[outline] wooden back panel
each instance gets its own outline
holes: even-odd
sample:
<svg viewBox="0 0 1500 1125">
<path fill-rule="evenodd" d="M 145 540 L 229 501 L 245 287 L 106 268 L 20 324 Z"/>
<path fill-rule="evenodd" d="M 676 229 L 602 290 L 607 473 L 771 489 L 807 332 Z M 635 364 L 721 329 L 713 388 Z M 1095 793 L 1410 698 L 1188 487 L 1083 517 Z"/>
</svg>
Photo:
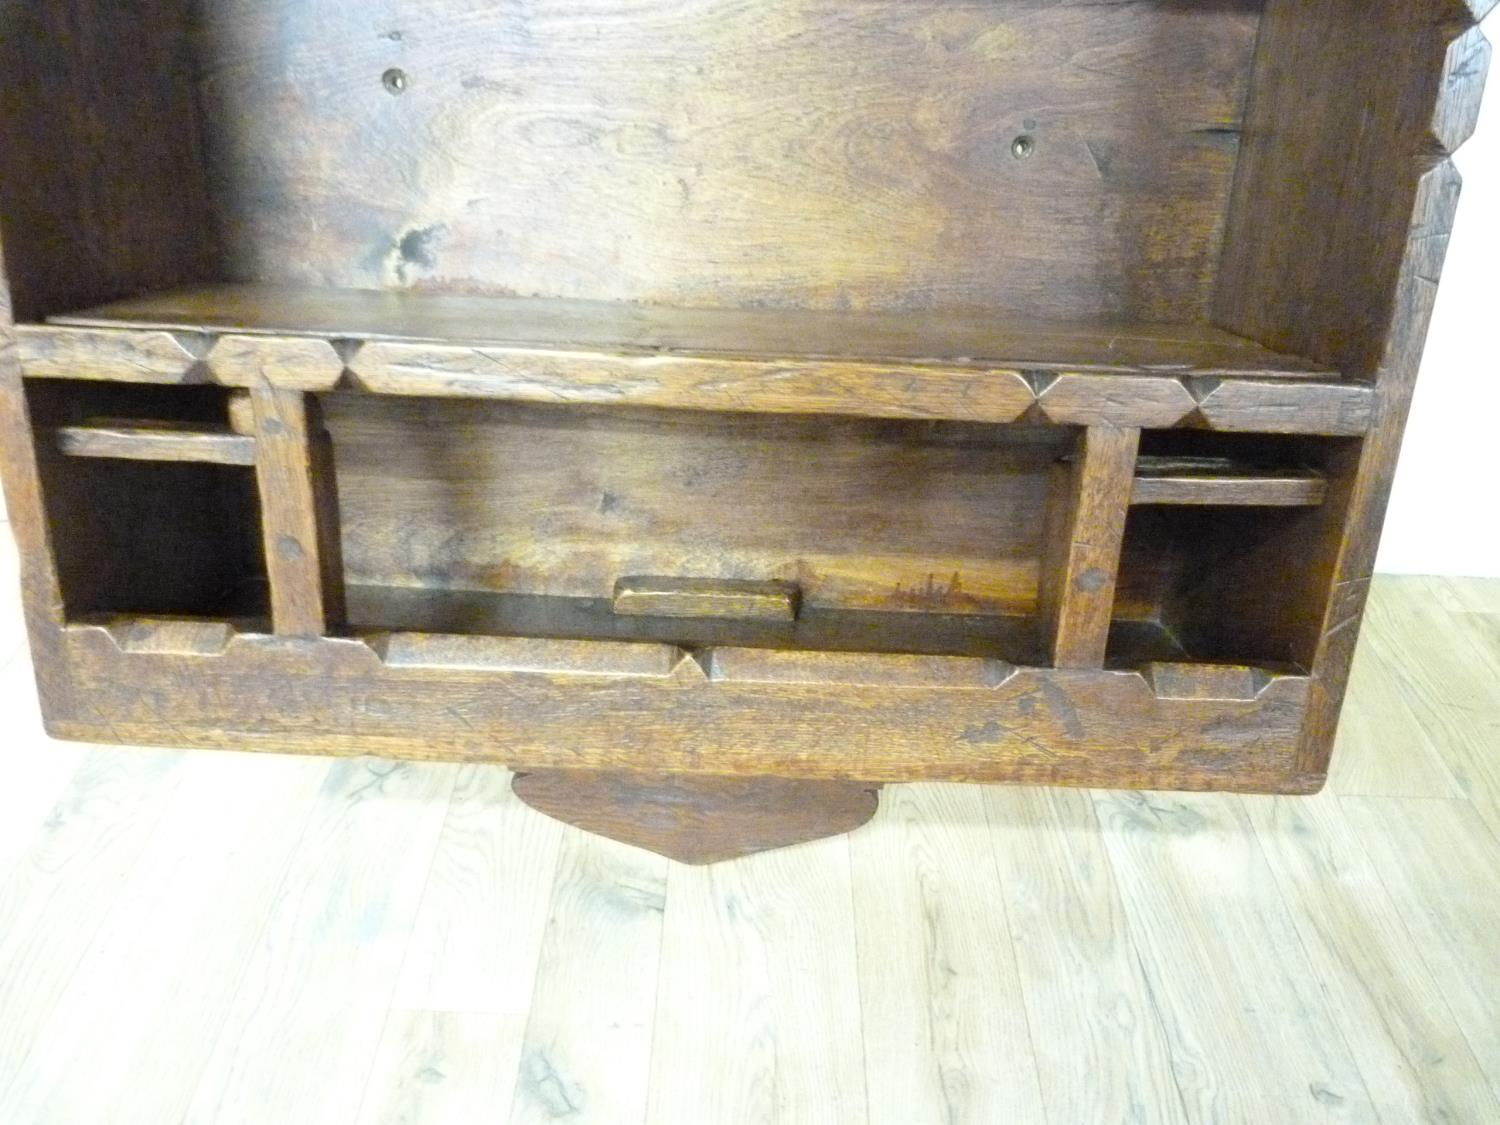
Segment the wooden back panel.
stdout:
<svg viewBox="0 0 1500 1125">
<path fill-rule="evenodd" d="M 1034 610 L 1048 466 L 1072 447 L 1072 433 L 1065 428 L 867 421 L 380 398 L 343 393 L 324 396 L 324 412 L 336 449 L 345 562 L 351 582 L 608 598 L 620 576 L 649 574 L 797 582 L 810 604 L 874 609 L 1026 614 Z"/>
<path fill-rule="evenodd" d="M 204 10 L 198 45 L 204 125 L 227 278 L 369 288 L 408 288 L 719 306 L 903 309 L 974 307 L 1059 318 L 1121 317 L 1180 322 L 1204 319 L 1230 190 L 1260 0 L 1088 4 L 1008 0 L 959 4 L 944 0 L 660 0 L 478 4 L 468 0 L 360 3 L 320 0 L 224 0 Z"/>
</svg>

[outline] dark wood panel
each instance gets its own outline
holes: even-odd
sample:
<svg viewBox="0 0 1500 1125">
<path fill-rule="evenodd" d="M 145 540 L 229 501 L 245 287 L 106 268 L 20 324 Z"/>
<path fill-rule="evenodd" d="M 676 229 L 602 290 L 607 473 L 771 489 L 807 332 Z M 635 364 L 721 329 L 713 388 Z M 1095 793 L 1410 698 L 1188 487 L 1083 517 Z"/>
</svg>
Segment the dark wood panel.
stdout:
<svg viewBox="0 0 1500 1125">
<path fill-rule="evenodd" d="M 1207 20 L 1194 4 L 1060 3 L 953 4 L 945 0 L 796 0 L 771 6 L 739 0 L 650 0 L 624 5 L 539 0 L 519 8 L 449 0 L 398 6 L 232 1 L 213 5 L 200 39 L 201 92 L 226 275 L 243 280 L 598 298 L 725 306 L 1008 309 L 1022 314 L 1188 320 L 1205 309 L 1230 187 L 1258 7 L 1249 0 L 1215 4 Z"/>
<path fill-rule="evenodd" d="M 857 608 L 1030 614 L 1035 605 L 1045 468 L 1069 446 L 1070 433 L 1062 429 L 617 410 L 333 394 L 323 400 L 337 451 L 345 556 L 351 582 L 369 585 L 407 585 L 610 598 L 620 577 L 656 574 L 795 583 L 807 603 Z"/>
<path fill-rule="evenodd" d="M 8 3 L 0 7 L 0 227 L 6 248 L 5 266 L 17 318 L 31 319 L 150 288 L 176 285 L 211 275 L 214 252 L 201 137 L 195 101 L 187 0 L 136 0 L 127 4 L 83 0 Z"/>
</svg>

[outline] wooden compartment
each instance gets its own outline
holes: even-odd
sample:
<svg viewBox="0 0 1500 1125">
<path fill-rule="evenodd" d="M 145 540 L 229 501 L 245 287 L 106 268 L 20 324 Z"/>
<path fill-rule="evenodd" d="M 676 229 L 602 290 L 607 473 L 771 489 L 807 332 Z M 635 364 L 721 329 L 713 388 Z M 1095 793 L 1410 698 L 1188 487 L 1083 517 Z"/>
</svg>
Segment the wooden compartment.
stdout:
<svg viewBox="0 0 1500 1125">
<path fill-rule="evenodd" d="M 644 0 L 640 4 L 152 0 L 142 5 L 16 4 L 0 17 L 0 240 L 5 246 L 4 476 L 25 558 L 32 634 L 49 725 L 66 736 L 501 759 L 522 770 L 589 769 L 869 783 L 929 778 L 1308 791 L 1324 778 L 1397 449 L 1459 186 L 1448 156 L 1471 131 L 1490 50 L 1475 25 L 1494 0 L 1144 0 L 1138 3 L 910 0 Z M 182 703 L 168 728 L 147 704 L 162 693 Z"/>
</svg>

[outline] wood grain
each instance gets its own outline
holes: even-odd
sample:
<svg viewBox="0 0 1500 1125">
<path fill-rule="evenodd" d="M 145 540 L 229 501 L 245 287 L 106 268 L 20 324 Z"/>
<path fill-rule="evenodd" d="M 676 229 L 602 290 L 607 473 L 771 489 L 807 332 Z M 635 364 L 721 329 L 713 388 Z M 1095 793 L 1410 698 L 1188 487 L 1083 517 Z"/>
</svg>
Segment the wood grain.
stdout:
<svg viewBox="0 0 1500 1125">
<path fill-rule="evenodd" d="M 494 1121 L 507 1103 L 514 1083 L 524 1024 L 523 1017 L 484 1013 L 394 1009 L 388 1016 L 355 1125 L 387 1125 L 392 1122 L 423 1123 Z"/>
<path fill-rule="evenodd" d="M 871 1125 L 900 1125 L 925 1118 L 973 1125 L 1004 1120 L 1037 1121 L 1045 1119 L 1028 1021 L 1018 1017 L 1024 1002 L 1012 948 L 1022 937 L 1009 929 L 1000 880 L 995 878 L 981 791 L 970 787 L 909 786 L 893 789 L 870 826 L 850 838 L 851 863 L 869 1117 Z"/>
<path fill-rule="evenodd" d="M 1052 309 L 1040 316 L 1020 317 L 993 310 L 919 311 L 747 307 L 725 308 L 436 292 L 428 289 L 386 291 L 259 283 L 210 283 L 140 295 L 90 309 L 57 311 L 44 329 L 20 328 L 23 345 L 39 370 L 60 370 L 47 351 L 74 340 L 101 341 L 110 338 L 80 329 L 138 330 L 126 338 L 163 346 L 166 332 L 204 355 L 215 336 L 240 337 L 226 353 L 252 346 L 245 336 L 320 337 L 325 340 L 461 344 L 539 353 L 574 351 L 633 355 L 664 354 L 703 359 L 784 360 L 792 357 L 876 361 L 889 365 L 984 366 L 1027 370 L 1311 378 L 1333 374 L 1333 369 L 1289 354 L 1271 353 L 1251 340 L 1178 315 L 1167 321 L 1065 318 Z M 325 364 L 326 351 L 305 352 Z"/>
<path fill-rule="evenodd" d="M 528 805 L 567 824 L 689 864 L 709 864 L 854 831 L 876 813 L 879 787 L 851 782 L 775 778 L 689 777 L 633 772 L 604 773 L 558 770 L 517 774 L 514 783 L 515 794 Z"/>
<path fill-rule="evenodd" d="M 219 1030 L 220 1019 L 255 951 L 264 914 L 270 909 L 331 765 L 314 758 L 291 762 L 237 755 L 185 756 L 163 813 L 127 868 L 117 868 L 118 893 L 100 895 L 111 906 L 71 969 L 66 987 L 36 1033 L 23 1074 L 0 1097 L 0 1114 L 11 1121 L 109 1121 L 134 1125 L 182 1119 Z M 107 859 L 92 851 L 92 863 L 109 871 Z"/>
<path fill-rule="evenodd" d="M 860 997 L 848 843 L 839 837 L 703 869 L 674 864 L 669 873 L 660 963 L 671 968 L 659 975 L 647 1121 L 653 1125 L 693 1121 L 794 1121 L 811 1125 L 843 1125 L 868 1119 L 863 1048 L 849 1030 L 860 1022 Z M 704 1020 L 705 1002 L 716 1012 L 712 1023 Z"/>
<path fill-rule="evenodd" d="M 755 582 L 715 579 L 632 576 L 619 579 L 614 589 L 613 609 L 616 614 L 636 616 L 685 617 L 693 618 L 712 617 L 747 620 L 795 621 L 800 593 L 794 584 L 777 582 Z"/>
<path fill-rule="evenodd" d="M 67 456 L 156 461 L 170 461 L 250 466 L 256 462 L 255 438 L 223 430 L 204 429 L 160 424 L 114 423 L 100 421 L 89 425 L 59 428 L 56 435 L 59 450 Z"/>
<path fill-rule="evenodd" d="M 1137 936 L 1142 968 L 1159 1011 L 1188 1120 L 1371 1120 L 1375 1112 L 1363 1077 L 1337 1025 L 1331 1002 L 1318 987 L 1298 933 L 1240 802 L 1227 795 L 1121 794 L 1095 796 L 1105 844 L 1124 901 L 1131 932 Z M 1182 902 L 1195 902 L 1195 909 L 1183 911 Z M 1245 996 L 1258 998 L 1253 1006 L 1242 1003 Z"/>
<path fill-rule="evenodd" d="M 123 879 L 145 849 L 181 778 L 180 755 L 163 752 L 143 752 L 87 759 L 58 804 L 0 883 L 0 948 L 0 1004 L 7 1016 L 0 1024 L 0 1098 L 25 1081 L 34 1046 L 54 1008 L 68 988 L 74 970 L 123 889 Z"/>
<path fill-rule="evenodd" d="M 232 998 L 221 1009 L 221 1025 L 183 1121 L 195 1123 L 263 1122 L 269 1115 L 281 1120 L 353 1120 L 359 1108 L 382 1035 L 384 1019 L 437 843 L 456 772 L 450 765 L 405 765 L 357 760 L 335 764 L 262 923 L 263 931 Z"/>
<path fill-rule="evenodd" d="M 569 831 L 563 839 L 509 1117 L 513 1125 L 550 1122 L 571 1117 L 608 1121 L 642 1121 L 646 1110 L 667 888 L 667 861 L 608 840 Z"/>
<path fill-rule="evenodd" d="M 260 491 L 265 554 L 275 630 L 287 636 L 318 636 L 339 623 L 343 616 L 343 576 L 330 446 L 321 426 L 321 414 L 316 402 L 297 392 L 260 384 L 251 389 L 256 421 L 256 468 Z"/>
<path fill-rule="evenodd" d="M 533 812 L 510 793 L 510 773 L 497 766 L 477 765 L 460 768 L 392 999 L 393 1006 L 417 1012 L 523 1015 L 531 1005 L 548 903 L 554 887 L 562 830 L 558 824 Z M 403 1042 L 443 1031 L 441 1018 L 435 1027 L 403 1020 Z M 515 1028 L 517 1059 L 522 1027 Z"/>
<path fill-rule="evenodd" d="M 1486 1120 L 1500 1115 L 1500 1095 L 1488 1086 L 1472 1046 L 1446 1004 L 1432 1002 L 1445 991 L 1429 973 L 1413 936 L 1381 880 L 1381 871 L 1361 836 L 1342 817 L 1340 803 L 1275 800 L 1248 805 L 1257 835 L 1303 942 L 1312 972 L 1340 1015 L 1344 1034 L 1381 1120 Z"/>
<path fill-rule="evenodd" d="M 1131 497 L 1140 430 L 1105 425 L 1084 429 L 1070 464 L 1054 470 L 1048 514 L 1049 554 L 1044 560 L 1038 615 L 1044 643 L 1056 668 L 1103 668 L 1115 596 L 1127 510 Z"/>
<path fill-rule="evenodd" d="M 518 769 L 614 769 L 813 779 L 1005 781 L 1087 785 L 1122 781 L 1157 788 L 1218 788 L 1281 792 L 1304 784 L 1287 770 L 1306 699 L 1307 680 L 1275 673 L 1254 700 L 1160 699 L 1138 672 L 996 667 L 994 675 L 959 680 L 934 660 L 931 686 L 851 688 L 840 664 L 825 683 L 812 664 L 796 682 L 768 683 L 709 677 L 702 662 L 662 647 L 657 673 L 626 675 L 599 666 L 565 667 L 581 642 L 530 642 L 538 654 L 535 667 L 455 669 L 388 664 L 361 639 L 295 639 L 237 633 L 220 656 L 140 656 L 123 651 L 112 629 L 93 624 L 68 627 L 67 659 L 98 688 L 73 711 L 50 715 L 51 730 L 93 741 L 132 740 L 341 754 L 377 751 L 390 756 L 505 762 Z M 911 676 L 907 657 L 896 657 L 898 675 Z M 195 684 L 194 693 L 171 695 L 172 685 Z M 158 704 L 173 698 L 169 722 Z M 325 690 L 330 676 L 342 690 Z"/>
<path fill-rule="evenodd" d="M 737 0 L 655 0 L 620 10 L 542 3 L 524 19 L 450 0 L 394 15 L 354 6 L 276 11 L 245 0 L 217 7 L 200 57 L 207 174 L 229 278 L 386 289 L 534 294 L 690 305 L 910 309 L 993 308 L 1028 314 L 1168 320 L 1206 308 L 1232 176 L 1257 15 L 1243 6 L 1216 8 L 1212 20 L 1180 6 L 1005 5 L 956 8 L 942 0 L 863 4 L 856 17 L 828 0 L 798 0 L 770 12 Z M 407 79 L 394 98 L 381 79 L 393 68 Z M 1028 159 L 1011 155 L 1021 135 L 1034 139 Z"/>
<path fill-rule="evenodd" d="M 1086 794 L 998 788 L 983 793 L 989 841 L 1024 1002 L 1024 1010 L 1047 1121 L 1059 1123 L 1091 1121 L 1163 1123 L 1189 1120 L 1180 1096 L 1158 1001 L 1141 961 L 1090 797 Z"/>
</svg>

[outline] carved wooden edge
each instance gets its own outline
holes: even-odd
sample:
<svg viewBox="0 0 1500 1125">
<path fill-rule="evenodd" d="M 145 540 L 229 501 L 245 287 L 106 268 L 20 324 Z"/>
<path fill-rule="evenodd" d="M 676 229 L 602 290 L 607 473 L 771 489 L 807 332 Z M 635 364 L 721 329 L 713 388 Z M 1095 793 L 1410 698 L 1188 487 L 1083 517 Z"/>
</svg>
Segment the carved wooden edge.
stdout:
<svg viewBox="0 0 1500 1125">
<path fill-rule="evenodd" d="M 544 642 L 527 656 L 506 653 L 504 670 L 488 667 L 489 657 L 435 656 L 429 648 L 451 640 L 390 636 L 384 658 L 370 638 L 303 638 L 234 631 L 224 645 L 222 625 L 118 619 L 61 629 L 58 654 L 89 691 L 43 697 L 47 729 L 57 736 L 123 743 L 502 762 L 518 770 L 577 769 L 888 782 L 925 780 L 1304 792 L 1315 782 L 1292 768 L 1309 689 L 1307 678 L 1265 670 L 1154 667 L 1146 671 L 1077 671 L 1014 667 L 978 660 L 934 658 L 935 675 L 923 678 L 918 658 L 838 656 L 834 673 L 819 675 L 812 655 L 734 649 L 692 653 L 661 645 L 623 657 L 613 642 Z M 620 661 L 651 661 L 633 672 Z"/>
<path fill-rule="evenodd" d="M 782 581 L 757 581 L 661 576 L 625 576 L 616 581 L 613 597 L 613 613 L 625 616 L 654 616 L 790 622 L 797 618 L 801 591 L 796 584 Z"/>
<path fill-rule="evenodd" d="M 850 832 L 868 822 L 877 811 L 880 784 L 816 779 L 757 778 L 607 771 L 549 770 L 516 774 L 511 787 L 523 802 L 546 815 L 589 832 L 640 847 L 685 864 L 707 865 Z"/>
<path fill-rule="evenodd" d="M 1394 308 L 1375 382 L 1378 389 L 1371 426 L 1350 483 L 1342 524 L 1329 527 L 1331 592 L 1324 609 L 1311 669 L 1309 704 L 1298 751 L 1297 772 L 1310 777 L 1326 776 L 1345 698 L 1401 444 L 1462 189 L 1462 179 L 1451 157 L 1475 129 L 1493 50 L 1476 23 L 1495 7 L 1495 0 L 1451 0 L 1452 18 L 1445 26 L 1456 29 L 1448 44 L 1427 133 L 1438 151 L 1429 154 L 1417 184 L 1396 286 Z"/>
<path fill-rule="evenodd" d="M 690 649 L 668 643 L 378 631 L 361 632 L 346 638 L 271 636 L 223 620 L 112 614 L 71 623 L 63 631 L 70 637 L 101 635 L 122 655 L 145 652 L 245 657 L 286 650 L 286 644 L 321 645 L 347 659 L 357 659 L 368 669 L 381 667 L 395 673 L 474 676 L 495 680 L 524 675 L 574 680 L 622 679 L 672 682 L 669 686 L 758 685 L 863 687 L 898 691 L 995 693 L 1020 677 L 1035 676 L 1073 684 L 1106 683 L 1144 698 L 1250 701 L 1264 697 L 1292 698 L 1305 686 L 1308 677 L 1268 667 L 1157 661 L 1126 670 L 1066 669 L 1020 666 L 996 658 L 766 649 L 724 645 Z"/>
<path fill-rule="evenodd" d="M 16 328 L 22 371 L 29 378 L 66 378 L 173 384 L 210 382 L 242 389 L 262 385 L 313 393 L 349 388 L 382 394 L 775 413 L 828 413 L 880 417 L 1008 423 L 1028 417 L 1055 424 L 1155 428 L 1186 426 L 1225 430 L 1347 435 L 1364 433 L 1374 397 L 1369 385 L 1328 380 L 1228 376 L 1077 373 L 1036 374 L 1017 369 L 882 361 L 800 359 L 760 360 L 714 356 L 547 349 L 377 340 L 366 342 L 266 335 L 207 337 L 157 330 L 25 325 Z"/>
<path fill-rule="evenodd" d="M 1311 696 L 1299 752 L 1299 771 L 1309 774 L 1327 773 L 1375 564 L 1381 526 L 1390 495 L 1403 432 L 1463 181 L 1451 161 L 1445 160 L 1423 174 L 1398 288 L 1398 312 L 1381 369 L 1375 422 L 1347 486 L 1343 521 L 1330 521 L 1325 548 L 1332 557 L 1332 581 L 1311 665 Z"/>
</svg>

